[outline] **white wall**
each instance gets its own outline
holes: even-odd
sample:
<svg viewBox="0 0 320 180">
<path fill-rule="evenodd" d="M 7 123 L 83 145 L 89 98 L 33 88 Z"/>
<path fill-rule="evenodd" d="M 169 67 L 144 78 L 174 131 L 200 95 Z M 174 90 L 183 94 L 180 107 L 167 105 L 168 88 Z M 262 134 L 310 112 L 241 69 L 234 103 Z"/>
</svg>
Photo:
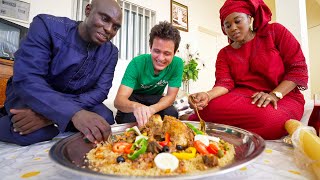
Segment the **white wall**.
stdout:
<svg viewBox="0 0 320 180">
<path fill-rule="evenodd" d="M 67 17 L 72 18 L 73 2 L 73 0 L 40 0 L 42 1 L 36 0 L 30 0 L 31 2 L 30 13 L 30 17 L 29 19 L 31 23 L 32 19 L 32 18 L 38 14 L 44 13 L 47 14 L 52 14 L 58 16 L 63 16 Z"/>
<path fill-rule="evenodd" d="M 312 98 L 314 94 L 320 94 L 320 80 L 319 82 L 320 73 L 319 69 L 320 65 L 320 60 L 319 62 L 320 56 L 319 46 L 320 38 L 320 0 L 314 1 L 307 0 L 306 2 L 307 8 L 306 6 L 307 11 L 308 23 L 309 48 L 310 68 L 310 75 L 311 87 L 310 85 L 311 90 Z"/>
<path fill-rule="evenodd" d="M 309 56 L 311 60 L 310 64 L 311 76 L 311 84 L 312 84 L 311 88 L 312 94 L 320 94 L 320 82 L 319 77 L 320 57 L 319 49 L 320 35 L 320 25 L 318 25 L 308 30 L 309 36 L 310 52 Z"/>
<path fill-rule="evenodd" d="M 189 15 L 189 33 L 182 33 L 182 48 L 185 43 L 190 43 L 192 48 L 196 50 L 200 53 L 200 59 L 206 66 L 200 70 L 199 74 L 199 78 L 196 82 L 190 81 L 190 93 L 202 91 L 206 91 L 212 88 L 214 84 L 215 80 L 215 63 L 217 54 L 221 48 L 227 45 L 227 38 L 223 34 L 220 26 L 219 11 L 220 7 L 224 4 L 224 0 L 218 0 L 214 1 L 210 0 L 191 0 L 187 1 L 185 0 L 185 5 L 189 6 L 188 7 Z M 184 4 L 184 1 L 177 1 L 183 4 Z"/>
<path fill-rule="evenodd" d="M 50 14 L 58 16 L 63 16 L 67 17 L 72 18 L 73 14 L 74 7 L 73 5 L 75 0 L 40 0 L 42 1 L 36 0 L 21 0 L 25 2 L 30 3 L 29 22 L 25 22 L 17 21 L 11 18 L 7 18 L 2 16 L 0 17 L 5 18 L 16 23 L 29 28 L 29 24 L 33 21 L 31 20 L 38 14 L 44 13 L 46 14 Z"/>
<path fill-rule="evenodd" d="M 297 0 L 276 0 L 276 6 L 277 22 L 278 22 L 285 26 L 295 37 L 299 42 L 302 50 L 306 59 L 306 63 L 308 67 L 308 72 L 309 76 L 310 77 L 310 68 L 309 53 L 308 32 L 306 10 L 306 5 L 305 1 Z M 310 88 L 302 92 L 306 100 L 310 100 L 311 98 L 311 93 L 310 89 L 311 85 L 310 80 L 311 79 L 309 78 L 308 87 Z"/>
</svg>

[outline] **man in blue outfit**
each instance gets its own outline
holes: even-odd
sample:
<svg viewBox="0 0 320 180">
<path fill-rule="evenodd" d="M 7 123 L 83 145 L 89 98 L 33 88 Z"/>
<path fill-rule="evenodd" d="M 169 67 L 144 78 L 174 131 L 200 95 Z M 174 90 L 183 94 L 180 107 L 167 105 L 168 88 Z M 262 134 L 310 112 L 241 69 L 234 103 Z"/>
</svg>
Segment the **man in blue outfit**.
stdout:
<svg viewBox="0 0 320 180">
<path fill-rule="evenodd" d="M 0 118 L 0 140 L 21 145 L 27 145 L 51 139 L 61 132 L 72 130 L 78 130 L 83 133 L 85 138 L 93 142 L 105 140 L 111 132 L 110 124 L 114 123 L 113 112 L 101 103 L 106 99 L 111 86 L 118 57 L 118 50 L 110 41 L 116 34 L 122 23 L 122 11 L 115 0 L 93 0 L 91 4 L 87 5 L 85 11 L 86 19 L 82 22 L 77 22 L 64 17 L 56 17 L 49 15 L 39 15 L 34 18 L 26 38 L 15 55 L 14 74 L 8 83 L 6 93 L 7 98 L 5 104 L 6 115 Z"/>
</svg>

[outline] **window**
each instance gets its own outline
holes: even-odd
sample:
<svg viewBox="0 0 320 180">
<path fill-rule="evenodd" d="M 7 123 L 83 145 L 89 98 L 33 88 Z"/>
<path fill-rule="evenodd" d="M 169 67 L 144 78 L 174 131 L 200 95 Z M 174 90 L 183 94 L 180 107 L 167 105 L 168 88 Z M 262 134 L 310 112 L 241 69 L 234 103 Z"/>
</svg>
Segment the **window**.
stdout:
<svg viewBox="0 0 320 180">
<path fill-rule="evenodd" d="M 125 60 L 130 60 L 137 55 L 142 54 L 149 53 L 149 33 L 151 29 L 155 23 L 155 11 L 151 10 L 124 0 L 118 0 L 119 4 L 122 9 L 123 15 L 123 21 L 122 26 L 118 33 L 111 41 L 118 47 L 119 51 L 119 58 Z M 76 16 L 77 21 L 85 19 L 84 10 L 86 6 L 89 2 L 89 0 L 78 0 L 77 7 L 78 10 Z"/>
</svg>

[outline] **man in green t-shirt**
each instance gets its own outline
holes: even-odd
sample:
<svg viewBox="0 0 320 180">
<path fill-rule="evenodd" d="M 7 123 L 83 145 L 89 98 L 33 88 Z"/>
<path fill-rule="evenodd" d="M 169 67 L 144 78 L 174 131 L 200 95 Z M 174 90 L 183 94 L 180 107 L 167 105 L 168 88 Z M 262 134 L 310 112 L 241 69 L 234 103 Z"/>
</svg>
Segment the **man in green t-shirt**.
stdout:
<svg viewBox="0 0 320 180">
<path fill-rule="evenodd" d="M 181 39 L 179 31 L 167 22 L 160 22 L 151 29 L 149 42 L 151 54 L 144 54 L 134 58 L 129 64 L 124 75 L 115 99 L 114 104 L 118 111 L 115 120 L 119 123 L 133 122 L 137 121 L 139 126 L 143 126 L 153 114 L 168 115 L 178 118 L 178 111 L 172 106 L 181 85 L 183 69 L 183 62 L 181 58 L 174 56 L 178 48 Z M 167 94 L 163 96 L 164 91 L 168 84 Z"/>
</svg>

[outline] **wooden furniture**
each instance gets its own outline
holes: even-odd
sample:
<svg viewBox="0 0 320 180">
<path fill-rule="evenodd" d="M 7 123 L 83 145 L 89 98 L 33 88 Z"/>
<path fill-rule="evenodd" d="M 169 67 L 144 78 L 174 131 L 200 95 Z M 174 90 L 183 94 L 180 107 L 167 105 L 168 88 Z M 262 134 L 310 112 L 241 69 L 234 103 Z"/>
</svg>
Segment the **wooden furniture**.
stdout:
<svg viewBox="0 0 320 180">
<path fill-rule="evenodd" d="M 5 99 L 5 95 L 6 85 L 8 80 L 13 74 L 13 61 L 9 60 L 1 59 L 0 57 L 0 108 L 3 107 Z"/>
</svg>

